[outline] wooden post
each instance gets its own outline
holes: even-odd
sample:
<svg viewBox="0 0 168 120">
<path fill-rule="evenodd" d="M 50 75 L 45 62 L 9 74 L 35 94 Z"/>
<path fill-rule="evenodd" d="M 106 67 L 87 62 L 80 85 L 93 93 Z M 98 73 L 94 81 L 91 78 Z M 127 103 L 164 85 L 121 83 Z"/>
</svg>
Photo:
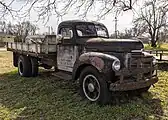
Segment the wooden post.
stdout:
<svg viewBox="0 0 168 120">
<path fill-rule="evenodd" d="M 156 56 L 158 56 L 158 51 L 156 49 Z"/>
<path fill-rule="evenodd" d="M 162 59 L 162 54 L 164 53 L 160 53 L 160 62 Z"/>
<path fill-rule="evenodd" d="M 152 50 L 150 50 L 150 54 L 152 54 Z"/>
</svg>

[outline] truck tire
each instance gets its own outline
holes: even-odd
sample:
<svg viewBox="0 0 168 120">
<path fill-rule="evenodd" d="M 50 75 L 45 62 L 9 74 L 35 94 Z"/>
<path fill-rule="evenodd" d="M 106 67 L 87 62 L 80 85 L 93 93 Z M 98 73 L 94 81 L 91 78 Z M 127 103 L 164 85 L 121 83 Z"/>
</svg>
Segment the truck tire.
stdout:
<svg viewBox="0 0 168 120">
<path fill-rule="evenodd" d="M 44 64 L 44 68 L 47 69 L 51 69 L 53 67 L 46 64 Z"/>
<path fill-rule="evenodd" d="M 21 55 L 20 57 L 19 55 L 18 64 L 18 72 L 20 76 L 25 77 L 31 77 L 32 73 L 32 67 L 30 59 L 26 56 Z"/>
<path fill-rule="evenodd" d="M 13 65 L 14 67 L 18 67 L 18 57 L 20 55 L 14 52 L 13 53 Z"/>
<path fill-rule="evenodd" d="M 149 87 L 142 88 L 137 90 L 137 91 L 139 94 L 147 92 L 151 86 L 147 86 Z"/>
<path fill-rule="evenodd" d="M 33 57 L 31 57 L 31 61 L 32 69 L 32 76 L 35 77 L 38 75 L 38 59 Z"/>
<path fill-rule="evenodd" d="M 109 90 L 107 82 L 102 78 L 106 78 L 103 76 L 101 76 L 99 72 L 94 67 L 90 66 L 89 66 L 85 68 L 84 69 L 81 73 L 79 78 L 80 90 L 80 94 L 83 98 L 87 98 L 89 101 L 94 102 L 101 104 L 108 104 L 110 100 L 110 95 L 111 95 Z"/>
</svg>

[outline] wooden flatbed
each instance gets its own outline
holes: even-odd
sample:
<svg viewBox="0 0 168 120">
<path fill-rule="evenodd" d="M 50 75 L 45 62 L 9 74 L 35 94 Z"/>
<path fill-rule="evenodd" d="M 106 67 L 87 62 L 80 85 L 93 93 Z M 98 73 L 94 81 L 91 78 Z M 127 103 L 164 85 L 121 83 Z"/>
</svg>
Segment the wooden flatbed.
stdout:
<svg viewBox="0 0 168 120">
<path fill-rule="evenodd" d="M 12 51 L 14 53 L 12 54 L 19 55 L 23 55 L 36 58 L 37 59 L 40 61 L 40 64 L 43 64 L 51 66 L 56 66 L 56 62 L 57 58 L 56 60 L 57 44 L 56 35 L 46 35 L 43 40 L 40 41 L 42 42 L 40 42 L 33 38 L 34 40 L 29 39 L 29 41 L 23 42 L 7 42 L 7 44 L 6 46 L 8 51 Z"/>
</svg>

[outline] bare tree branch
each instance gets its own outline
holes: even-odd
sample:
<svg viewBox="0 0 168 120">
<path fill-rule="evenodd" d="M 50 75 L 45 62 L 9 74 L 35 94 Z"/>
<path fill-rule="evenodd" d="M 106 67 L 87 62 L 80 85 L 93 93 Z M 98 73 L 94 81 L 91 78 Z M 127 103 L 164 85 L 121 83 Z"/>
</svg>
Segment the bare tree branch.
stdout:
<svg viewBox="0 0 168 120">
<path fill-rule="evenodd" d="M 24 18 L 25 17 L 30 16 L 30 15 L 32 11 L 36 11 L 38 14 L 38 20 L 44 20 L 48 21 L 51 15 L 56 15 L 56 17 L 61 18 L 65 15 L 70 11 L 73 11 L 74 13 L 75 14 L 85 18 L 88 14 L 90 12 L 95 8 L 97 8 L 96 4 L 97 6 L 98 2 L 102 7 L 97 9 L 100 10 L 96 13 L 94 13 L 98 16 L 98 20 L 102 18 L 113 11 L 113 9 L 117 9 L 117 11 L 126 11 L 132 9 L 133 7 L 132 8 L 133 5 L 137 0 L 95 0 L 24 0 L 25 4 L 20 7 L 19 9 L 15 10 L 11 7 L 14 1 L 17 2 L 19 1 L 13 0 L 12 0 L 8 5 L 4 2 L 0 1 L 0 12 L 3 13 L 1 16 L 9 15 L 14 16 L 14 14 L 17 14 L 20 18 Z M 26 10 L 24 9 L 27 8 Z"/>
<path fill-rule="evenodd" d="M 142 31 L 144 32 L 148 32 L 150 34 L 151 38 L 152 46 L 156 46 L 156 41 L 158 41 L 159 35 L 159 31 L 160 33 L 161 28 L 167 25 L 167 18 L 166 13 L 168 12 L 166 1 L 165 2 L 163 5 L 163 1 L 157 0 L 152 0 L 145 2 L 144 7 L 141 9 L 140 14 L 134 21 L 135 26 L 137 24 L 141 25 L 141 26 L 146 28 L 146 31 Z"/>
</svg>

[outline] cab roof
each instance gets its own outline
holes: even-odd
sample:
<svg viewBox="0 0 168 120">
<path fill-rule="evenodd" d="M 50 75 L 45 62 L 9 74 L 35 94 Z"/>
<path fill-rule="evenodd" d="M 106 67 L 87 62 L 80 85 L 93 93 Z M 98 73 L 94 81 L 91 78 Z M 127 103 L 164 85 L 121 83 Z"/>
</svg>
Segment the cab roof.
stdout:
<svg viewBox="0 0 168 120">
<path fill-rule="evenodd" d="M 68 21 L 64 21 L 59 24 L 59 26 L 66 25 L 73 25 L 71 26 L 83 23 L 93 24 L 98 25 L 103 25 L 104 27 L 104 24 L 94 21 L 90 21 L 78 20 L 66 20 Z"/>
</svg>

